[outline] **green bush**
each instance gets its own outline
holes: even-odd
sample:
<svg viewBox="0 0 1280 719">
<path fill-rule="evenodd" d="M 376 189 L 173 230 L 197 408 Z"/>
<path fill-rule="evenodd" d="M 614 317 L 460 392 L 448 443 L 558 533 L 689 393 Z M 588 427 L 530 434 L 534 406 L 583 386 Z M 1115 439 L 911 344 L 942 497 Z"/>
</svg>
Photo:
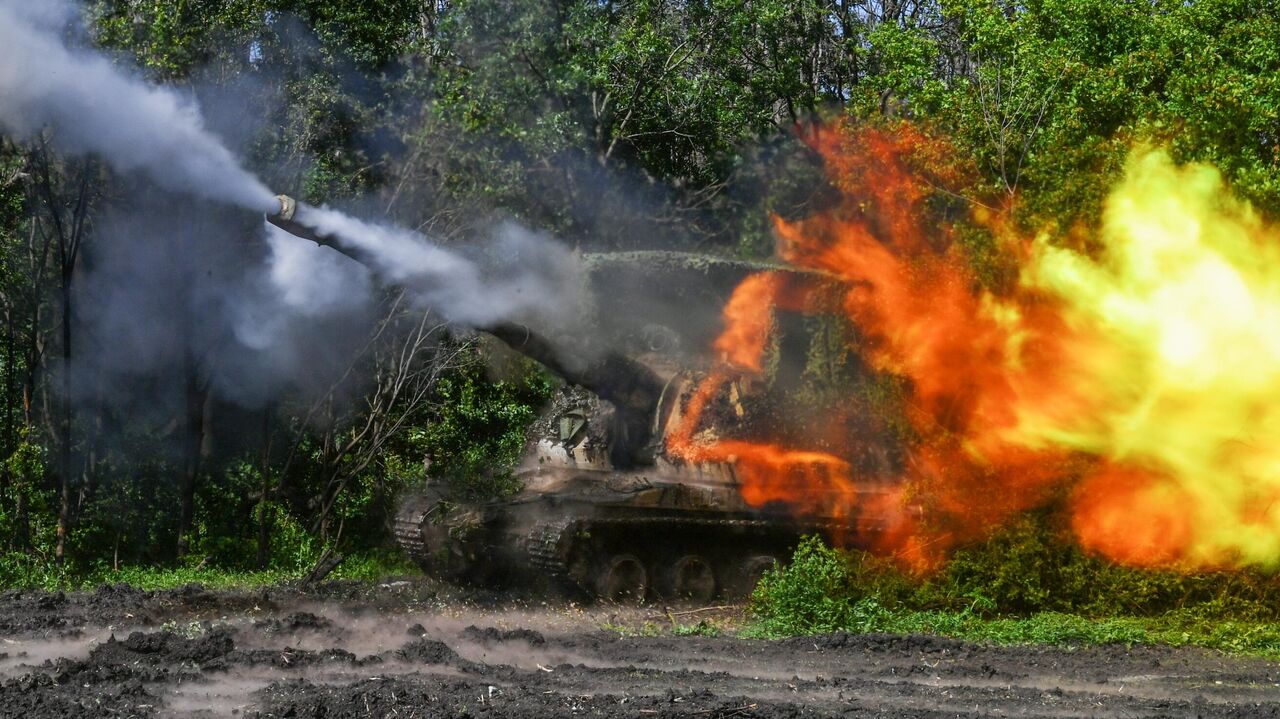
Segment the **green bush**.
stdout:
<svg viewBox="0 0 1280 719">
<path fill-rule="evenodd" d="M 411 561 L 398 549 L 383 548 L 362 552 L 347 557 L 331 576 L 332 579 L 368 581 L 377 581 L 390 577 L 421 576 L 421 569 Z"/>
<path fill-rule="evenodd" d="M 808 634 L 835 631 L 848 625 L 851 607 L 857 589 L 853 584 L 847 557 L 827 547 L 817 538 L 809 537 L 797 549 L 790 564 L 784 567 L 776 566 L 764 574 L 751 596 L 751 612 L 758 618 L 760 631 L 767 635 Z"/>
<path fill-rule="evenodd" d="M 477 352 L 458 368 L 440 379 L 436 391 L 439 410 L 431 422 L 421 429 L 418 444 L 430 460 L 429 475 L 445 481 L 454 493 L 467 499 L 484 499 L 503 496 L 519 489 L 512 482 L 510 471 L 518 461 L 525 444 L 525 431 L 536 411 L 551 395 L 551 379 L 532 362 L 521 362 L 521 374 L 513 380 L 491 380 L 485 376 L 485 364 Z"/>
<path fill-rule="evenodd" d="M 956 609 L 968 596 L 988 598 L 1001 615 L 1026 615 L 1038 612 L 1057 612 L 1094 616 L 1149 616 L 1182 609 L 1204 618 L 1233 618 L 1251 620 L 1280 619 L 1280 577 L 1256 569 L 1190 573 L 1122 567 L 1082 551 L 1051 511 L 1026 516 L 984 542 L 957 551 L 941 574 L 920 585 L 915 602 Z"/>
<path fill-rule="evenodd" d="M 956 552 L 947 568 L 928 578 L 913 577 L 864 552 L 833 549 L 814 536 L 802 540 L 790 562 L 766 572 L 751 597 L 749 635 L 774 637 L 846 631 L 853 632 L 932 633 L 998 643 L 1045 643 L 1071 645 L 1102 643 L 1146 643 L 1189 644 L 1227 651 L 1280 656 L 1280 578 L 1257 571 L 1216 572 L 1184 574 L 1119 567 L 1089 555 L 1071 542 L 1047 513 L 1023 519 L 984 542 Z"/>
<path fill-rule="evenodd" d="M 845 553 L 828 547 L 818 537 L 807 537 L 801 542 L 789 564 L 766 571 L 751 596 L 750 611 L 757 620 L 760 634 L 771 636 L 821 633 L 843 630 L 872 631 L 885 612 L 881 597 L 896 600 L 911 588 L 905 578 L 870 555 Z"/>
<path fill-rule="evenodd" d="M 67 575 L 66 566 L 59 567 L 51 559 L 21 552 L 8 552 L 0 556 L 0 587 L 9 588 L 56 588 L 64 585 Z"/>
</svg>

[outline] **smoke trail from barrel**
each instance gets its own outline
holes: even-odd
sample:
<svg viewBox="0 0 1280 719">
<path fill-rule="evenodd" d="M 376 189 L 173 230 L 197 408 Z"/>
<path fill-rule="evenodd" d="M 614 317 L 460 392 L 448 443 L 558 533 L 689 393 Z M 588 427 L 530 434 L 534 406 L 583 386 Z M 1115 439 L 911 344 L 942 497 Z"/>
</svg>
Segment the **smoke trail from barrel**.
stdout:
<svg viewBox="0 0 1280 719">
<path fill-rule="evenodd" d="M 432 309 L 452 323 L 483 328 L 505 320 L 531 321 L 541 325 L 554 325 L 577 313 L 581 286 L 579 262 L 572 252 L 548 237 L 511 223 L 498 224 L 492 231 L 487 242 L 472 245 L 465 251 L 437 244 L 421 234 L 400 228 L 368 222 L 329 208 L 298 205 L 297 223 L 371 269 L 381 282 L 406 288 L 420 306 Z"/>
<path fill-rule="evenodd" d="M 96 155 L 120 172 L 140 171 L 165 188 L 268 212 L 274 204 L 272 194 L 255 176 L 243 168 L 230 150 L 205 127 L 197 106 L 172 89 L 155 86 L 128 74 L 100 54 L 67 46 L 63 35 L 77 8 L 64 0 L 0 0 L 0 129 L 19 138 L 29 138 L 49 127 L 54 146 L 62 152 Z"/>
<path fill-rule="evenodd" d="M 24 0 L 0 0 L 0 132 L 27 139 L 48 128 L 54 148 L 66 153 L 95 155 L 120 172 L 140 171 L 166 189 L 271 214 L 280 209 L 273 195 L 206 126 L 197 106 L 173 89 L 154 85 L 119 68 L 99 53 L 70 46 L 63 38 L 75 21 L 76 6 L 66 0 L 31 3 Z M 381 279 L 409 288 L 424 307 L 432 308 L 454 323 L 477 326 L 501 320 L 546 318 L 574 305 L 571 289 L 577 286 L 572 255 L 552 241 L 513 225 L 499 226 L 481 252 L 495 262 L 481 263 L 475 256 L 438 246 L 417 233 L 364 222 L 328 208 L 308 208 L 310 219 L 373 267 Z M 320 280 L 294 276 L 291 281 L 300 284 Z"/>
</svg>

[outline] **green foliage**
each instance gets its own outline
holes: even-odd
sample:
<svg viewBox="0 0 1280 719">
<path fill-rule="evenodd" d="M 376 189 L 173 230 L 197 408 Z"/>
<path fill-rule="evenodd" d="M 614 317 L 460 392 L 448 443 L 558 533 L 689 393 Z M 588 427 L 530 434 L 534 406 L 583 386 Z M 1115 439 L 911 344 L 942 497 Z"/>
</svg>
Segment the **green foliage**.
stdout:
<svg viewBox="0 0 1280 719">
<path fill-rule="evenodd" d="M 243 78 L 258 127 L 245 152 L 266 183 L 314 202 L 368 200 L 402 222 L 452 238 L 495 208 L 589 250 L 652 243 L 761 257 L 773 253 L 769 213 L 795 218 L 822 207 L 827 189 L 820 164 L 792 135 L 796 122 L 847 115 L 865 123 L 905 117 L 946 133 L 980 175 L 976 194 L 1018 199 L 1019 222 L 1067 241 L 1096 221 L 1102 199 L 1134 142 L 1166 143 L 1178 159 L 1211 161 L 1265 213 L 1280 214 L 1280 21 L 1272 7 L 1246 0 L 1115 2 L 1108 0 L 963 0 L 883 5 L 875 14 L 855 4 L 804 0 L 703 3 L 474 0 L 449 2 L 330 0 L 94 0 L 89 6 L 97 42 L 157 80 L 200 87 Z M 66 586 L 86 577 L 160 583 L 294 576 L 328 548 L 365 550 L 385 543 L 385 524 L 398 492 L 433 476 L 467 497 L 494 497 L 513 490 L 509 472 L 523 448 L 525 427 L 551 390 L 548 378 L 527 365 L 512 378 L 494 379 L 476 353 L 441 379 L 427 407 L 387 410 L 403 427 L 364 463 L 333 449 L 358 433 L 332 416 L 328 425 L 291 406 L 280 412 L 259 445 L 222 450 L 200 469 L 189 555 L 175 556 L 183 461 L 173 456 L 170 419 L 110 418 L 119 439 L 104 457 L 76 427 L 77 491 L 67 564 L 53 565 L 57 513 L 56 439 L 29 428 L 52 426 L 55 328 L 49 288 L 33 265 L 26 151 L 0 138 L 0 296 L 7 321 L 0 368 L 0 585 Z M 1263 623 L 1280 618 L 1280 590 L 1274 577 L 1248 572 L 1188 575 L 1117 568 L 1083 552 L 1038 515 L 955 555 L 945 571 L 924 581 L 905 576 L 879 560 L 806 542 L 790 565 L 769 574 L 752 600 L 763 633 L 778 634 L 846 628 L 939 631 L 1000 641 L 1136 641 L 1185 631 L 1184 642 L 1271 652 L 1276 640 Z M 855 340 L 819 328 L 793 397 L 807 405 L 836 402 L 867 422 L 851 431 L 910 442 L 910 427 L 890 409 L 900 405 L 901 384 L 857 370 Z M 957 233 L 982 284 L 997 289 L 1015 275 L 988 232 L 960 223 Z M 368 577 L 398 564 L 386 557 L 348 564 L 338 572 Z M 299 439 L 284 452 L 269 439 L 284 429 Z M 257 576 L 260 528 L 272 539 Z M 1078 617 L 1131 616 L 1091 625 Z"/>
<path fill-rule="evenodd" d="M 871 597 L 859 601 L 856 621 L 832 631 L 876 632 L 906 634 L 934 634 L 972 641 L 1000 644 L 1049 644 L 1069 647 L 1096 644 L 1164 644 L 1172 646 L 1197 646 L 1230 653 L 1280 658 L 1280 628 L 1275 623 L 1245 620 L 1209 621 L 1174 612 L 1147 617 L 1120 617 L 1096 618 L 1052 612 L 1040 612 L 1021 617 L 983 617 L 967 609 L 947 610 L 890 609 Z M 810 633 L 806 631 L 793 631 L 785 625 L 758 621 L 743 632 L 743 636 L 779 637 Z"/>
<path fill-rule="evenodd" d="M 125 584 L 145 590 L 162 590 L 196 584 L 212 589 L 244 588 L 270 585 L 297 579 L 299 574 L 279 570 L 247 571 L 231 571 L 217 568 L 195 567 L 166 568 L 150 566 L 126 566 L 115 569 L 101 565 L 80 576 L 62 578 L 54 584 L 34 585 L 47 591 L 66 590 L 90 590 L 104 584 Z"/>
<path fill-rule="evenodd" d="M 967 548 L 956 553 L 945 569 L 945 579 L 932 585 L 939 589 L 960 596 L 978 593 L 1004 612 L 1023 613 L 1048 609 L 1062 609 L 1069 594 L 1073 595 L 1081 588 L 1067 586 L 1066 582 L 1081 574 L 1080 563 L 1090 561 L 1045 527 L 1045 523 L 1026 517 L 1014 523 L 979 547 Z"/>
<path fill-rule="evenodd" d="M 396 59 L 416 33 L 421 4 L 407 0 L 384 0 L 373 6 L 360 0 L 204 0 L 97 0 L 91 5 L 100 44 L 129 51 L 145 67 L 160 79 L 184 78 L 195 69 L 216 61 L 225 61 L 230 54 L 244 64 L 252 60 L 245 51 L 251 42 L 259 43 L 259 54 L 288 17 L 296 17 L 313 32 L 316 43 L 336 62 L 350 62 L 367 71 L 377 71 Z"/>
<path fill-rule="evenodd" d="M 274 567 L 266 570 L 239 570 L 205 566 L 168 567 L 128 565 L 115 568 L 101 563 L 79 570 L 74 570 L 18 553 L 0 555 L 0 586 L 41 589 L 47 591 L 91 590 L 104 584 L 125 584 L 145 590 L 161 590 L 196 584 L 211 588 L 249 588 L 297 581 L 310 569 L 310 565 L 293 568 Z M 347 556 L 328 579 L 337 580 L 377 581 L 394 577 L 411 577 L 420 575 L 420 569 L 396 550 L 380 549 L 353 553 Z"/>
<path fill-rule="evenodd" d="M 660 636 L 662 632 L 661 627 L 657 624 L 651 621 L 645 621 L 639 625 L 607 623 L 600 626 L 606 631 L 615 633 L 620 637 L 624 638 L 645 637 L 653 637 Z"/>
<path fill-rule="evenodd" d="M 1172 611 L 1188 611 L 1205 618 L 1233 618 L 1255 620 L 1280 620 L 1280 576 L 1257 570 L 1218 571 L 1189 574 L 1172 571 L 1145 570 L 1122 567 L 1081 551 L 1064 528 L 1055 526 L 1047 513 L 1025 517 L 981 544 L 958 551 L 940 576 L 932 578 L 920 591 L 934 603 L 945 604 L 955 597 L 984 596 L 1003 614 L 1024 614 L 1041 611 L 1063 612 L 1088 616 L 1149 615 Z"/>
<path fill-rule="evenodd" d="M 818 537 L 808 537 L 801 542 L 789 563 L 766 572 L 751 595 L 751 610 L 757 621 L 759 633 L 769 636 L 821 633 L 839 631 L 872 631 L 884 610 L 879 596 L 896 597 L 909 591 L 908 581 L 878 559 L 865 554 L 852 555 L 827 547 Z"/>
<path fill-rule="evenodd" d="M 201 509 L 191 552 L 183 561 L 188 566 L 208 565 L 227 571 L 249 571 L 257 569 L 257 529 L 263 512 L 270 515 L 271 538 L 266 567 L 286 573 L 301 573 L 313 567 L 325 549 L 321 540 L 282 504 L 272 501 L 247 508 L 243 499 L 237 502 L 243 509 L 233 512 L 227 511 L 229 502 L 252 495 L 253 489 L 261 485 L 254 482 L 235 494 L 234 484 L 210 484 L 221 492 L 231 490 L 215 500 L 208 491 L 200 493 Z M 221 505 L 222 512 L 210 505 Z"/>
<path fill-rule="evenodd" d="M 96 25 L 99 43 L 126 50 L 135 55 L 148 70 L 158 78 L 171 79 L 185 76 L 193 67 L 211 60 L 211 35 L 225 21 L 228 13 L 221 7 L 224 3 L 190 0 L 175 2 L 164 0 L 144 0 L 125 4 L 100 0 L 92 6 L 96 13 Z"/>
<path fill-rule="evenodd" d="M 1042 519 L 1034 517 L 1017 523 L 983 544 L 960 550 L 941 573 L 925 578 L 910 576 L 863 552 L 834 550 L 812 536 L 801 543 L 790 563 L 765 573 L 751 598 L 749 635 L 775 637 L 846 631 L 855 632 L 933 633 L 980 641 L 1073 645 L 1102 643 L 1196 645 L 1225 651 L 1280 656 L 1280 577 L 1250 572 L 1221 572 L 1190 575 L 1117 567 L 1085 554 Z"/>
<path fill-rule="evenodd" d="M 70 536 L 68 562 L 73 573 L 95 564 L 114 565 L 122 562 L 148 564 L 169 561 L 176 541 L 177 523 L 175 510 L 180 504 L 175 468 L 154 455 L 130 468 L 134 471 L 130 477 L 111 473 L 102 477 L 92 496 L 80 505 L 77 522 Z M 138 451 L 155 451 L 149 442 L 136 447 Z M 56 521 L 57 509 L 54 505 L 50 522 Z"/>
<path fill-rule="evenodd" d="M 1060 527 L 1053 526 L 1050 512 L 1022 518 L 979 544 L 957 550 L 942 571 L 927 577 L 912 577 L 885 560 L 861 551 L 831 549 L 812 536 L 800 544 L 790 564 L 767 574 L 753 596 L 753 604 L 800 626 L 837 625 L 850 605 L 870 596 L 887 606 L 974 612 L 981 615 L 1023 616 L 1045 611 L 1095 617 L 1155 615 L 1175 611 L 1206 619 L 1227 618 L 1262 621 L 1280 619 L 1280 576 L 1254 570 L 1204 572 L 1192 574 L 1121 567 L 1083 552 Z M 823 607 L 822 617 L 803 618 L 814 607 Z"/>
<path fill-rule="evenodd" d="M 15 572 L 26 573 L 32 562 L 41 557 L 46 559 L 52 555 L 55 541 L 56 524 L 53 520 L 55 503 L 54 493 L 45 485 L 46 469 L 46 451 L 28 435 L 22 439 L 9 457 L 4 459 L 0 469 L 7 481 L 7 490 L 4 502 L 0 504 L 0 535 L 9 540 L 9 551 L 25 550 L 32 556 L 19 559 L 15 557 Z M 0 587 L 4 580 L 0 576 Z M 0 567 L 0 573 L 7 571 Z"/>
<path fill-rule="evenodd" d="M 364 71 L 376 71 L 382 69 L 402 54 L 419 29 L 419 22 L 430 10 L 423 7 L 421 0 L 382 0 L 375 4 L 360 0 L 285 0 L 269 3 L 259 3 L 279 11 L 295 13 L 311 28 L 326 51 L 348 58 Z"/>
<path fill-rule="evenodd" d="M 23 552 L 8 552 L 0 555 L 0 585 L 7 588 L 30 587 L 52 589 L 63 587 L 67 580 L 68 573 L 65 567 L 58 567 L 51 559 L 53 555 L 43 556 L 39 554 Z"/>
<path fill-rule="evenodd" d="M 438 383 L 437 390 L 438 412 L 429 425 L 420 430 L 418 442 L 431 463 L 428 472 L 432 477 L 445 480 L 452 491 L 466 498 L 492 498 L 506 495 L 518 489 L 510 474 L 525 445 L 525 429 L 539 407 L 549 398 L 552 385 L 547 375 L 531 363 L 522 363 L 523 374 L 511 380 L 491 380 L 486 377 L 484 361 L 477 353 Z"/>
<path fill-rule="evenodd" d="M 1280 211 L 1280 161 L 1274 129 L 1280 102 L 1276 68 L 1280 66 L 1280 22 L 1274 13 L 1239 0 L 1200 2 L 1115 3 L 1104 0 L 1051 0 L 1026 5 L 1013 12 L 990 0 L 951 0 L 943 5 L 959 30 L 977 69 L 953 82 L 940 103 L 935 91 L 910 91 L 908 98 L 932 109 L 927 115 L 947 128 L 966 151 L 978 156 L 992 190 L 1019 193 L 1025 222 L 1036 228 L 1046 222 L 1064 228 L 1095 223 L 1101 202 L 1133 142 L 1145 140 L 1171 146 L 1178 159 L 1208 161 L 1222 168 L 1237 190 L 1271 212 Z"/>
<path fill-rule="evenodd" d="M 377 581 L 392 577 L 413 577 L 421 574 L 421 568 L 402 554 L 399 549 L 385 548 L 379 548 L 347 556 L 330 577 L 335 580 Z"/>
</svg>

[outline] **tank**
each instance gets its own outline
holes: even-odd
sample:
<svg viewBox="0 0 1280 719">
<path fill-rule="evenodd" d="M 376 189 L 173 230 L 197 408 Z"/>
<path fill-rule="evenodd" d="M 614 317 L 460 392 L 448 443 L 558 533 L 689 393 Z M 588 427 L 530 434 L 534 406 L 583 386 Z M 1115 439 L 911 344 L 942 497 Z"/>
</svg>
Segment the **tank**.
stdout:
<svg viewBox="0 0 1280 719">
<path fill-rule="evenodd" d="M 726 298 L 744 277 L 757 272 L 787 273 L 801 283 L 830 286 L 832 278 L 771 265 L 668 252 L 634 252 L 585 255 L 590 342 L 557 337 L 554 342 L 523 326 L 509 323 L 480 329 L 564 379 L 564 384 L 529 429 L 525 454 L 514 472 L 520 491 L 503 499 L 474 502 L 457 500 L 439 482 L 404 500 L 395 522 L 396 540 L 431 575 L 457 581 L 491 584 L 546 583 L 608 601 L 681 600 L 700 602 L 745 595 L 774 562 L 786 558 L 802 536 L 814 534 L 847 545 L 870 546 L 893 522 L 881 509 L 895 487 L 886 481 L 889 450 L 870 453 L 881 458 L 854 466 L 858 501 L 851 506 L 846 497 L 822 498 L 808 471 L 776 480 L 795 484 L 788 496 L 806 497 L 806 502 L 747 502 L 737 461 L 690 462 L 672 454 L 669 439 L 679 428 L 696 389 L 716 362 L 709 352 Z M 755 387 L 751 381 L 727 382 L 699 433 L 728 438 L 776 435 L 781 411 L 783 424 L 807 426 L 788 419 L 805 406 L 781 410 L 763 395 L 795 393 L 784 378 L 775 380 L 771 389 Z M 778 366 L 812 346 L 813 318 L 799 313 L 775 321 Z M 344 250 L 301 224 L 294 201 L 281 197 L 282 213 L 267 219 L 288 232 Z M 803 446 L 806 436 L 791 436 L 787 441 Z"/>
</svg>

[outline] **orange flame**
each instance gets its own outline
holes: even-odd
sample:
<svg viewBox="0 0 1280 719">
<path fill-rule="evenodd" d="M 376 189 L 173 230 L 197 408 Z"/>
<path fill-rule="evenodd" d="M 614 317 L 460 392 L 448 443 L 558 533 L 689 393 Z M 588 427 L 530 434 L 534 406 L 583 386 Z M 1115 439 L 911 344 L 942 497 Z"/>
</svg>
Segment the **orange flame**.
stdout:
<svg viewBox="0 0 1280 719">
<path fill-rule="evenodd" d="M 1024 352 L 1025 338 L 1053 321 L 1053 314 L 1031 310 L 1020 315 L 1002 314 L 974 290 L 977 284 L 960 254 L 952 251 L 948 237 L 928 237 L 919 223 L 928 189 L 908 167 L 907 152 L 927 147 L 925 138 L 909 130 L 895 136 L 869 130 L 844 143 L 841 133 L 819 129 L 812 145 L 825 155 L 846 200 L 836 211 L 793 223 L 774 218 L 782 257 L 796 266 L 828 272 L 845 282 L 843 310 L 862 332 L 866 358 L 873 368 L 911 378 L 914 387 L 908 414 L 921 441 L 912 458 L 906 480 L 934 505 L 936 522 L 927 529 L 919 523 L 901 525 L 878 539 L 916 567 L 934 566 L 950 543 L 979 535 L 992 524 L 1041 500 L 1062 467 L 1038 451 L 1003 452 L 1000 433 L 1017 422 L 1016 405 L 1036 375 L 1054 366 L 1054 347 L 1040 345 L 1037 352 Z M 798 510 L 847 517 L 860 497 L 849 463 L 833 455 L 738 441 L 696 442 L 691 434 L 708 402 L 726 380 L 726 371 L 715 371 L 695 390 L 682 426 L 668 446 L 674 455 L 693 461 L 734 461 L 748 503 L 785 502 Z M 782 284 L 775 274 L 748 277 L 737 289 L 724 311 L 725 328 L 714 348 L 739 371 L 758 372 Z M 875 510 L 901 518 L 900 508 L 880 507 Z M 1023 377 L 1007 372 L 1013 363 L 1021 364 Z"/>
<path fill-rule="evenodd" d="M 1190 542 L 1195 506 L 1193 498 L 1186 496 L 1176 486 L 1140 470 L 1117 466 L 1105 466 L 1085 480 L 1077 489 L 1073 508 L 1072 527 L 1084 547 L 1100 552 L 1122 563 L 1138 566 L 1169 566 L 1177 563 Z"/>
<path fill-rule="evenodd" d="M 725 325 L 723 333 L 715 341 L 713 347 L 730 364 L 748 371 L 758 373 L 762 370 L 761 362 L 772 326 L 772 308 L 779 294 L 780 282 L 776 274 L 760 273 L 748 277 L 740 283 L 723 310 Z"/>
<path fill-rule="evenodd" d="M 1256 378 L 1223 392 L 1212 389 L 1222 371 L 1191 364 L 1205 355 L 1213 330 L 1178 317 L 1152 328 L 1153 304 L 1172 298 L 1195 308 L 1200 297 L 1139 263 L 1133 281 L 1118 269 L 1015 235 L 1007 208 L 973 210 L 973 219 L 991 229 L 1008 256 L 1022 263 L 1020 282 L 997 293 L 983 287 L 947 224 L 926 224 L 926 203 L 969 180 L 948 144 L 905 125 L 891 131 L 816 127 L 807 141 L 822 156 L 843 200 L 827 212 L 796 221 L 773 218 L 781 258 L 795 266 L 832 274 L 844 283 L 838 308 L 860 332 L 858 350 L 871 369 L 908 380 L 905 414 L 916 436 L 895 494 L 861 492 L 873 478 L 855 477 L 851 464 L 837 455 L 695 434 L 708 403 L 736 373 L 760 374 L 776 307 L 821 311 L 813 297 L 799 296 L 779 272 L 753 275 L 742 282 L 724 310 L 724 330 L 713 346 L 725 363 L 700 382 L 667 449 L 686 460 L 734 462 L 746 501 L 756 506 L 780 501 L 800 512 L 847 518 L 857 505 L 899 520 L 876 539 L 876 547 L 922 569 L 937 567 L 954 544 L 983 537 L 1012 516 L 1056 497 L 1068 497 L 1072 528 L 1083 546 L 1124 564 L 1197 567 L 1280 562 L 1280 483 L 1280 455 L 1269 444 L 1241 442 L 1224 430 L 1182 452 L 1127 440 L 1124 429 L 1140 421 L 1150 437 L 1153 401 L 1185 420 L 1191 398 L 1219 402 L 1209 420 L 1280 428 L 1267 409 L 1280 385 Z M 1103 230 L 1115 264 L 1142 262 L 1144 242 L 1152 242 L 1193 280 L 1215 282 L 1257 317 L 1280 316 L 1280 278 L 1252 269 L 1280 251 L 1249 250 L 1259 238 L 1280 237 L 1249 212 L 1217 198 L 1221 187 L 1198 169 L 1184 178 L 1141 174 L 1111 204 L 1112 224 Z M 1182 226 L 1158 227 L 1169 187 L 1185 180 L 1198 194 L 1181 198 L 1203 217 L 1231 226 L 1227 237 L 1189 236 Z M 1259 331 L 1235 322 L 1226 329 L 1280 362 L 1280 345 L 1253 334 Z M 924 510 L 916 519 L 900 510 L 906 500 Z M 1114 327 L 1113 316 L 1133 320 L 1134 327 Z M 1109 371 L 1134 365 L 1151 375 Z M 1223 478 L 1198 476 L 1217 471 L 1214 463 L 1224 464 Z M 1186 369 L 1186 377 L 1168 373 L 1166 365 Z M 1240 527 L 1221 530 L 1223 516 Z"/>
<path fill-rule="evenodd" d="M 699 441 L 694 435 L 710 402 L 730 379 L 730 368 L 712 370 L 697 386 L 688 401 L 680 426 L 667 438 L 667 449 L 672 455 L 694 462 L 728 462 L 735 466 L 743 499 L 753 506 L 763 506 L 773 502 L 783 502 L 800 512 L 825 512 L 838 517 L 848 516 L 857 494 L 848 462 L 827 453 L 787 449 L 775 444 L 728 439 L 724 440 Z M 791 287 L 779 273 L 751 274 L 738 285 L 724 309 L 725 328 L 714 344 L 729 366 L 740 372 L 759 374 L 773 321 L 772 314 L 775 307 L 793 308 L 805 306 L 809 300 L 806 292 Z"/>
</svg>

